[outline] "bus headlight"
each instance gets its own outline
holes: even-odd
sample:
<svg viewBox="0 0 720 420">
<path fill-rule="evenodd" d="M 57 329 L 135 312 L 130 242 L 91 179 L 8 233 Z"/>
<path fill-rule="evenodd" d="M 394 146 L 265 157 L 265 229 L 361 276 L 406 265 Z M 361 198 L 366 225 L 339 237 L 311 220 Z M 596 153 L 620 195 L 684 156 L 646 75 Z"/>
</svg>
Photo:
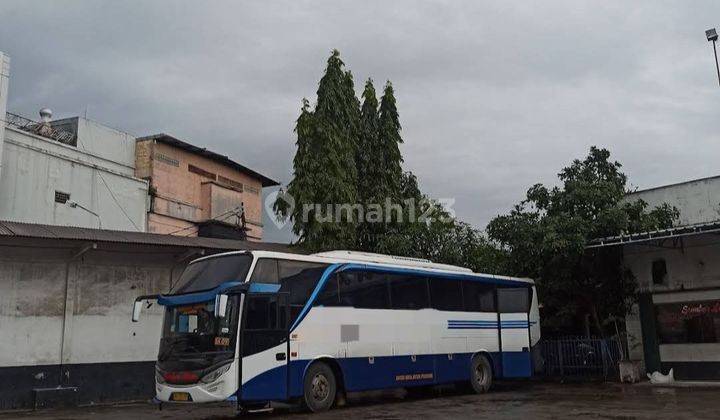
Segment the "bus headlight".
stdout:
<svg viewBox="0 0 720 420">
<path fill-rule="evenodd" d="M 218 379 L 221 375 L 228 371 L 232 363 L 227 363 L 219 368 L 207 374 L 201 378 L 201 382 L 206 383 L 211 383 Z"/>
</svg>

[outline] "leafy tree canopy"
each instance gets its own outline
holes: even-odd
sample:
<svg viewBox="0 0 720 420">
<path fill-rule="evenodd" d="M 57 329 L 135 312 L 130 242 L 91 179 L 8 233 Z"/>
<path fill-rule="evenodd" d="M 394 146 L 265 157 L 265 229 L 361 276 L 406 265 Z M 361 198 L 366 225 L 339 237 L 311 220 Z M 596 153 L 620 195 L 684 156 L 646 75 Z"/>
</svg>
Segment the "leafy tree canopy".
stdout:
<svg viewBox="0 0 720 420">
<path fill-rule="evenodd" d="M 624 198 L 628 192 L 626 175 L 621 172 L 621 163 L 611 161 L 609 151 L 592 147 L 585 160 L 576 160 L 558 174 L 561 186 L 551 188 L 538 184 L 529 189 L 525 200 L 515 206 L 509 214 L 498 216 L 489 223 L 487 230 L 491 239 L 497 243 L 505 254 L 503 266 L 507 273 L 536 279 L 543 304 L 546 325 L 565 325 L 581 312 L 591 314 L 597 328 L 601 334 L 603 321 L 614 316 L 624 316 L 636 297 L 637 284 L 631 273 L 622 267 L 622 255 L 620 249 L 586 249 L 588 242 L 596 238 L 669 227 L 678 217 L 677 210 L 666 205 L 650 210 L 644 201 L 626 202 Z"/>
<path fill-rule="evenodd" d="M 309 102 L 304 100 L 295 128 L 297 150 L 294 160 L 294 177 L 288 186 L 287 192 L 295 202 L 294 209 L 281 196 L 273 206 L 280 217 L 289 218 L 293 223 L 293 231 L 309 250 L 341 248 L 352 248 L 356 240 L 356 221 L 349 217 L 329 223 L 322 223 L 317 220 L 330 217 L 325 206 L 313 206 L 329 203 L 356 203 L 358 198 L 356 165 L 355 161 L 359 132 L 359 102 L 355 96 L 352 75 L 345 70 L 338 51 L 334 50 L 328 59 L 326 70 L 318 85 L 316 109 L 311 110 Z"/>
</svg>

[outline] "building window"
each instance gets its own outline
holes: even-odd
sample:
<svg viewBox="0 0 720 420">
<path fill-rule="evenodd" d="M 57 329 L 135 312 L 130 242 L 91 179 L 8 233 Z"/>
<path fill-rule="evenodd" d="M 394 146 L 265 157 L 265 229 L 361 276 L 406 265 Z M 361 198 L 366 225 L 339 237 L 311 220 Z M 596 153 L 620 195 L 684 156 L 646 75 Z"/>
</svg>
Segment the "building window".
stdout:
<svg viewBox="0 0 720 420">
<path fill-rule="evenodd" d="M 188 166 L 188 171 L 199 175 L 216 181 L 217 177 L 215 173 L 210 172 L 203 169 L 190 164 Z"/>
<path fill-rule="evenodd" d="M 239 182 L 225 177 L 220 175 L 218 175 L 218 182 L 219 182 L 237 190 L 241 192 L 243 191 L 243 184 Z"/>
<path fill-rule="evenodd" d="M 660 344 L 701 343 L 720 343 L 720 300 L 710 300 L 708 301 L 697 301 L 661 304 L 655 306 L 657 328 Z"/>
<path fill-rule="evenodd" d="M 55 190 L 55 202 L 58 203 L 64 204 L 70 199 L 70 195 L 71 194 Z"/>
<path fill-rule="evenodd" d="M 154 160 L 167 164 L 172 166 L 179 167 L 179 160 L 176 159 L 161 153 L 155 153 L 154 156 Z"/>
<path fill-rule="evenodd" d="M 666 263 L 664 259 L 660 259 L 652 262 L 652 278 L 653 284 L 657 285 L 661 285 L 666 284 L 667 270 Z"/>
<path fill-rule="evenodd" d="M 253 194 L 258 195 L 259 195 L 259 189 L 251 186 L 246 186 L 246 191 L 247 191 Z"/>
</svg>

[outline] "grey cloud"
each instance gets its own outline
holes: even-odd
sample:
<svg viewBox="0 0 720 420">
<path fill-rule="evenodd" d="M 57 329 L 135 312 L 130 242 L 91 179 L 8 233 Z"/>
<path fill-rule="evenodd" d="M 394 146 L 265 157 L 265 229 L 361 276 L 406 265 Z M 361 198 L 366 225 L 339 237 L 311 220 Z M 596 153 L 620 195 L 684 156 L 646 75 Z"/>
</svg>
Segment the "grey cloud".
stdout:
<svg viewBox="0 0 720 420">
<path fill-rule="evenodd" d="M 457 216 L 482 228 L 492 216 L 508 210 L 534 182 L 554 183 L 556 173 L 573 158 L 581 157 L 593 143 L 610 148 L 638 188 L 717 174 L 716 157 L 720 151 L 716 112 L 718 89 L 711 50 L 702 31 L 720 23 L 718 2 L 547 1 L 543 2 L 378 2 L 297 1 L 279 2 L 45 2 L 5 1 L 0 4 L 0 49 L 12 55 L 10 109 L 33 117 L 41 106 L 50 105 L 59 116 L 88 113 L 91 118 L 137 135 L 165 131 L 233 157 L 286 183 L 290 179 L 294 142 L 292 130 L 302 97 L 313 99 L 329 50 L 339 48 L 360 89 L 366 77 L 373 77 L 378 85 L 392 79 L 396 89 L 403 127 L 405 167 L 416 172 L 425 191 L 436 197 L 455 197 Z M 267 239 L 287 238 L 287 233 L 269 232 Z"/>
</svg>

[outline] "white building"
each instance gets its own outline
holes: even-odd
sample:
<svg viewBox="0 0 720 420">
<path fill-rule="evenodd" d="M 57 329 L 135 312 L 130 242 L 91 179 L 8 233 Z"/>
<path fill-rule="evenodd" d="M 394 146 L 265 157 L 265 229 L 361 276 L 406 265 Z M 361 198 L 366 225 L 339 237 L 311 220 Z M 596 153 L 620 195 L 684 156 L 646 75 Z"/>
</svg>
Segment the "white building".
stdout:
<svg viewBox="0 0 720 420">
<path fill-rule="evenodd" d="M 673 367 L 676 379 L 720 379 L 720 176 L 717 176 L 638 191 L 627 196 L 628 201 L 642 199 L 652 208 L 666 203 L 677 208 L 681 212 L 676 226 L 670 229 L 597 240 L 593 246 L 623 246 L 624 265 L 631 270 L 638 281 L 641 294 L 633 312 L 626 317 L 630 359 L 640 360 L 647 371 L 659 370 L 666 374 Z"/>
<path fill-rule="evenodd" d="M 43 110 L 40 123 L 6 112 L 9 63 L 8 57 L 0 52 L 3 66 L 0 100 L 0 115 L 5 116 L 0 132 L 0 220 L 130 231 L 146 231 L 148 185 L 146 181 L 134 177 L 135 167 L 135 140 L 133 136 L 80 117 L 52 121 L 50 110 Z"/>
</svg>

